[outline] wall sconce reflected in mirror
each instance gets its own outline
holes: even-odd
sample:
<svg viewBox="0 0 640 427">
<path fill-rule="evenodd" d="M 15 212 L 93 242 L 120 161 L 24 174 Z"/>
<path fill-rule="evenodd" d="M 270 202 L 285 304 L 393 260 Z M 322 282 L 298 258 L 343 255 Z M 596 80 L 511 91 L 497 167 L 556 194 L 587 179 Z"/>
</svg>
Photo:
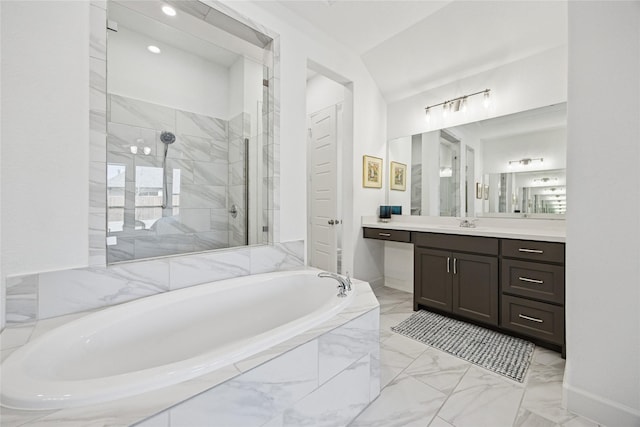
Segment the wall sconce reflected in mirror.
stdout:
<svg viewBox="0 0 640 427">
<path fill-rule="evenodd" d="M 524 159 L 517 160 L 513 160 L 508 162 L 510 168 L 513 164 L 518 164 L 523 166 L 527 166 L 532 163 L 537 161 L 541 163 L 543 162 L 543 158 L 522 158 Z"/>
</svg>

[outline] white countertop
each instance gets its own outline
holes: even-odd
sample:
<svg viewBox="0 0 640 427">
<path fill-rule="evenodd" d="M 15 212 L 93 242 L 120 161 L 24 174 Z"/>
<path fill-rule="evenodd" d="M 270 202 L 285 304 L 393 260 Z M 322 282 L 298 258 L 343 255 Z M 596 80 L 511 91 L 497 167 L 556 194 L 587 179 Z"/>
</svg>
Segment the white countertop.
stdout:
<svg viewBox="0 0 640 427">
<path fill-rule="evenodd" d="M 375 216 L 362 216 L 362 227 L 449 234 L 516 239 L 555 242 L 566 242 L 566 220 L 543 219 L 497 218 L 477 218 L 475 228 L 459 227 L 460 220 L 452 217 L 435 217 L 400 215 L 393 215 L 389 222 L 383 223 Z"/>
</svg>

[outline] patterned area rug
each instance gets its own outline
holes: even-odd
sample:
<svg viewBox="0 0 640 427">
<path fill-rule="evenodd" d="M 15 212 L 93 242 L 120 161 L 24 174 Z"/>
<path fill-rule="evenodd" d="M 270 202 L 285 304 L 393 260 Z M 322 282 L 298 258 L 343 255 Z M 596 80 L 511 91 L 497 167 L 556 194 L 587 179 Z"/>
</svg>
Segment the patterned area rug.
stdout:
<svg viewBox="0 0 640 427">
<path fill-rule="evenodd" d="M 534 344 L 525 340 L 510 336 L 424 310 L 420 310 L 390 330 L 444 351 L 475 364 L 519 382 L 523 381 L 531 360 L 534 348 Z"/>
</svg>

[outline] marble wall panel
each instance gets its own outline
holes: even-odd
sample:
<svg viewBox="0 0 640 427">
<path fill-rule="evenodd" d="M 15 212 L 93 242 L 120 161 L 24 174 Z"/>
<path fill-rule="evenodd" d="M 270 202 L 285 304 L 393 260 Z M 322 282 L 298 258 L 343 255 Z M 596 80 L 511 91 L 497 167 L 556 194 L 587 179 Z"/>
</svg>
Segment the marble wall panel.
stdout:
<svg viewBox="0 0 640 427">
<path fill-rule="evenodd" d="M 221 141 L 227 141 L 227 122 L 221 119 L 211 117 L 185 111 L 177 110 L 176 113 L 176 129 L 179 134 L 183 135 L 187 135 L 205 138 L 209 138 Z"/>
<path fill-rule="evenodd" d="M 376 348 L 379 348 L 379 316 L 376 311 L 372 311 L 322 336 L 319 340 L 319 349 L 320 353 L 319 364 L 319 376 L 320 384 L 324 383 L 334 376 L 365 355 L 374 352 Z"/>
<path fill-rule="evenodd" d="M 213 389 L 187 401 L 170 410 L 171 426 L 191 425 L 260 426 L 317 388 L 317 342 L 314 340 L 295 349 Z"/>
<path fill-rule="evenodd" d="M 370 372 L 370 356 L 367 354 L 334 377 L 323 386 L 319 388 L 290 408 L 284 411 L 281 418 L 274 419 L 265 426 L 272 427 L 281 427 L 314 426 L 321 427 L 346 426 L 369 404 Z"/>
<path fill-rule="evenodd" d="M 92 4 L 90 8 L 90 23 L 89 46 L 89 53 L 90 57 L 102 60 L 106 60 L 106 32 L 105 28 L 106 18 L 106 9 Z"/>
<path fill-rule="evenodd" d="M 6 282 L 6 311 L 7 315 L 6 319 L 7 323 L 22 323 L 36 321 L 38 312 L 38 275 L 27 275 L 19 277 L 8 278 Z"/>
<path fill-rule="evenodd" d="M 151 103 L 112 94 L 108 96 L 109 108 L 109 122 L 124 124 L 152 129 L 170 131 L 175 132 L 176 126 L 176 113 L 174 109 L 167 107 Z"/>
<path fill-rule="evenodd" d="M 225 186 L 201 185 L 194 184 L 194 185 L 187 184 L 181 186 L 180 201 L 181 208 L 196 208 L 219 209 L 227 208 L 227 192 Z"/>
<path fill-rule="evenodd" d="M 42 319 L 112 305 L 165 291 L 169 289 L 168 281 L 169 277 L 169 265 L 164 259 L 130 264 L 126 264 L 108 269 L 92 268 L 58 271 L 39 274 L 38 287 L 39 309 L 38 318 Z"/>
</svg>

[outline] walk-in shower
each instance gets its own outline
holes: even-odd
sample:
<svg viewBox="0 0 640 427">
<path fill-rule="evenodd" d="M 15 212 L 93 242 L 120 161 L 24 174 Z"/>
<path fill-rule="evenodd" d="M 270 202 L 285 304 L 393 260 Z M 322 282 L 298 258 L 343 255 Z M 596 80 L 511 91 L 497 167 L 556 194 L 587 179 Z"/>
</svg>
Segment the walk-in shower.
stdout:
<svg viewBox="0 0 640 427">
<path fill-rule="evenodd" d="M 272 77 L 271 39 L 260 33 L 251 38 L 245 32 L 209 27 L 219 11 L 195 1 L 175 2 L 180 19 L 172 19 L 159 12 L 163 3 L 108 0 L 108 21 L 118 22 L 117 31 L 108 31 L 107 60 L 107 263 L 264 243 L 268 242 L 272 216 L 269 194 L 272 183 L 273 122 L 270 81 Z M 162 52 L 155 54 L 143 49 L 152 41 Z M 228 23 L 234 20 L 225 16 L 223 20 Z M 222 46 L 233 46 L 233 52 Z"/>
</svg>

